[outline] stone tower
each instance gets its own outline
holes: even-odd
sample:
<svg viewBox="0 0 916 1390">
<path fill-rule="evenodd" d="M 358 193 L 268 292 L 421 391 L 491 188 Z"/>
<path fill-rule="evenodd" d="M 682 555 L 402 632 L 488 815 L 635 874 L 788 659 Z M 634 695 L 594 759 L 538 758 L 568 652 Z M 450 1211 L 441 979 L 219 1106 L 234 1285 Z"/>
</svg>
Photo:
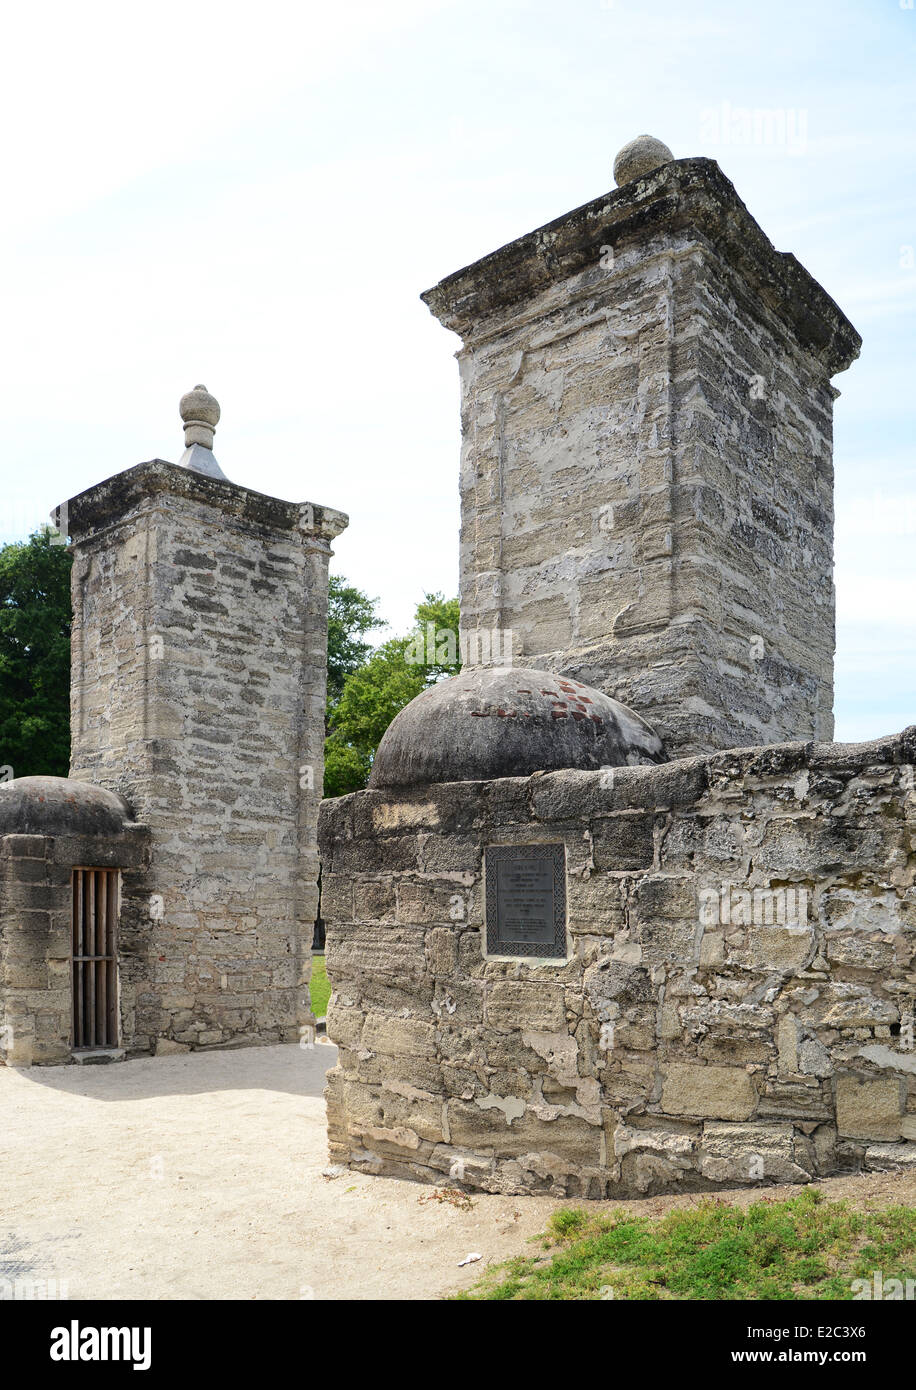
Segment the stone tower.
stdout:
<svg viewBox="0 0 916 1390">
<path fill-rule="evenodd" d="M 673 755 L 793 739 L 832 739 L 834 624 L 833 550 L 832 377 L 857 357 L 861 339 L 834 302 L 791 254 L 776 252 L 714 160 L 674 158 L 662 143 L 642 136 L 619 153 L 614 170 L 619 187 L 446 278 L 422 297 L 439 320 L 462 337 L 461 624 L 468 639 L 497 631 L 516 662 L 576 677 L 632 707 L 658 729 Z"/>
<path fill-rule="evenodd" d="M 213 458 L 212 443 L 220 407 L 202 386 L 181 401 L 187 448 L 179 466 L 158 459 L 127 469 L 70 500 L 65 511 L 73 549 L 72 730 L 71 776 L 120 793 L 151 834 L 147 920 L 121 921 L 121 984 L 124 1045 L 173 1050 L 189 1046 L 291 1040 L 311 1017 L 307 986 L 317 898 L 317 810 L 322 788 L 329 543 L 347 524 L 343 513 L 313 504 L 282 501 L 228 481 Z"/>
</svg>

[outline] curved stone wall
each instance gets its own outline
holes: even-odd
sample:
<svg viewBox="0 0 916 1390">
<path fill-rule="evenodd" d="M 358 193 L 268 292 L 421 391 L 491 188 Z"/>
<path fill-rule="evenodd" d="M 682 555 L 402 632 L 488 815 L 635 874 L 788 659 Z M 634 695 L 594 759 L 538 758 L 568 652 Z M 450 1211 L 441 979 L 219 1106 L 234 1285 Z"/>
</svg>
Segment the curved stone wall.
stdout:
<svg viewBox="0 0 916 1390">
<path fill-rule="evenodd" d="M 341 1051 L 328 1088 L 331 1159 L 367 1170 L 507 1192 L 544 1191 L 587 1198 L 807 1179 L 832 1172 L 916 1161 L 916 891 L 914 873 L 916 727 L 897 737 L 862 745 L 796 743 L 691 758 L 664 765 L 435 785 L 400 794 L 366 791 L 324 803 L 321 814 L 322 916 L 327 926 L 327 967 L 334 989 L 327 1030 Z M 568 956 L 565 961 L 487 959 L 483 951 L 485 847 L 540 842 L 566 846 Z"/>
</svg>

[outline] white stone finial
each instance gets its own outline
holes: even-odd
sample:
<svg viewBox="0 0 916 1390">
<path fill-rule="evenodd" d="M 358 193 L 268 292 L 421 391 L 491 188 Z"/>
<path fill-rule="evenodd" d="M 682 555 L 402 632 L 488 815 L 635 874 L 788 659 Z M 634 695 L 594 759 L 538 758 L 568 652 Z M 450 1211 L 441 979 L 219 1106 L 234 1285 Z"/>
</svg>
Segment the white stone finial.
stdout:
<svg viewBox="0 0 916 1390">
<path fill-rule="evenodd" d="M 662 141 L 643 133 L 622 147 L 614 160 L 613 175 L 618 187 L 643 176 L 675 158 L 672 152 Z"/>
<path fill-rule="evenodd" d="M 220 405 L 203 384 L 199 384 L 180 398 L 179 412 L 184 423 L 185 451 L 178 465 L 216 478 L 225 479 L 225 475 L 220 468 L 212 452 L 215 428 L 220 418 Z"/>
</svg>

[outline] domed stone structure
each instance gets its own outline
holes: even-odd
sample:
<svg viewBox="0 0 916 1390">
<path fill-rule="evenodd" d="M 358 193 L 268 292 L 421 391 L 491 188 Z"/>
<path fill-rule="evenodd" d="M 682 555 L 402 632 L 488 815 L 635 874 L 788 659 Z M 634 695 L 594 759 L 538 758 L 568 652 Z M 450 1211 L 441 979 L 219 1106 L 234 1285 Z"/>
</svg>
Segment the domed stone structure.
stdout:
<svg viewBox="0 0 916 1390">
<path fill-rule="evenodd" d="M 513 777 L 567 768 L 590 770 L 668 761 L 661 739 L 633 710 L 583 683 L 539 669 L 492 667 L 469 669 L 422 692 L 396 716 L 379 745 L 370 780 L 370 787 L 406 787 L 425 784 Z"/>
<path fill-rule="evenodd" d="M 109 1060 L 123 1056 L 121 1012 L 134 1009 L 136 985 L 127 970 L 119 980 L 119 938 L 125 938 L 128 954 L 144 978 L 150 902 L 146 876 L 149 862 L 149 829 L 137 821 L 121 795 L 94 783 L 61 777 L 27 775 L 0 786 L 0 1064 L 23 1066 L 82 1060 Z"/>
<path fill-rule="evenodd" d="M 34 835 L 119 835 L 133 819 L 129 809 L 120 796 L 97 785 L 67 778 L 44 776 L 33 776 L 16 779 L 0 786 L 0 836 L 11 833 Z"/>
</svg>

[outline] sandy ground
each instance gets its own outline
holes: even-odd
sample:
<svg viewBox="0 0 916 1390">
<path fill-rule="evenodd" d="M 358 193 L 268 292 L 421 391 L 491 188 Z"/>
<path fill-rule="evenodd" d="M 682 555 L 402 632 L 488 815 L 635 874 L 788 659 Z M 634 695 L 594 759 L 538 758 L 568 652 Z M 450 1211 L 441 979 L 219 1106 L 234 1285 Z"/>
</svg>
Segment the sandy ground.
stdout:
<svg viewBox="0 0 916 1390">
<path fill-rule="evenodd" d="M 310 1051 L 288 1046 L 165 1057 L 98 1067 L 0 1069 L 0 1278 L 65 1281 L 68 1298 L 317 1299 L 431 1299 L 475 1282 L 486 1265 L 526 1251 L 527 1238 L 542 1229 L 549 1212 L 565 1203 L 548 1198 L 475 1196 L 470 1211 L 430 1199 L 431 1187 L 351 1173 L 328 1179 L 322 1089 L 336 1050 L 325 1042 Z M 820 1184 L 826 1195 L 851 1197 L 858 1206 L 916 1202 L 916 1173 L 830 1180 Z M 690 1196 L 594 1205 L 654 1214 L 701 1200 Z M 727 1195 L 739 1202 L 788 1194 L 796 1188 L 773 1188 Z M 457 1265 L 471 1251 L 484 1258 L 462 1270 Z"/>
</svg>

